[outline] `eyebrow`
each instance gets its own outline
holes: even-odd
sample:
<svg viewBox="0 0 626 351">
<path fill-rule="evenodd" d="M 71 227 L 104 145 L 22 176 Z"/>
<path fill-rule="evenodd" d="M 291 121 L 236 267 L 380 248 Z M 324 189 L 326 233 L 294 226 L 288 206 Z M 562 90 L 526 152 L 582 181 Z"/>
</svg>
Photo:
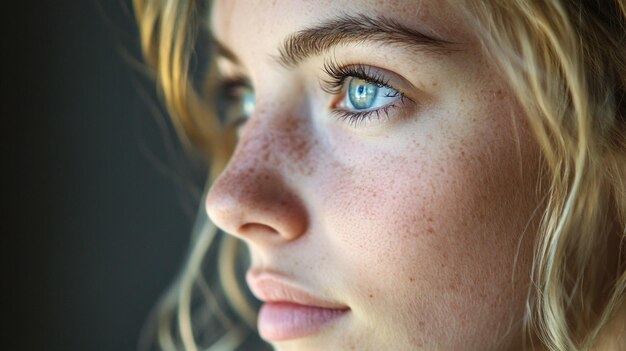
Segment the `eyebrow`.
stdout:
<svg viewBox="0 0 626 351">
<path fill-rule="evenodd" d="M 293 68 L 307 58 L 318 55 L 329 50 L 334 47 L 343 44 L 372 41 L 390 45 L 403 45 L 422 53 L 443 54 L 456 51 L 452 46 L 457 43 L 438 38 L 408 27 L 392 19 L 385 17 L 372 17 L 362 14 L 357 15 L 344 15 L 321 23 L 312 27 L 304 29 L 290 35 L 284 40 L 279 49 L 279 54 L 274 59 L 286 68 Z M 237 57 L 230 49 L 213 36 L 212 41 L 215 46 L 217 55 L 225 58 L 234 63 L 239 64 Z"/>
<path fill-rule="evenodd" d="M 455 43 L 438 38 L 408 27 L 393 19 L 385 17 L 372 17 L 362 14 L 357 15 L 344 15 L 321 23 L 315 26 L 301 30 L 288 36 L 284 41 L 279 49 L 279 54 L 276 58 L 279 63 L 288 68 L 295 67 L 306 58 L 318 55 L 338 45 L 359 42 L 373 41 L 389 45 L 403 45 L 420 52 L 436 54 L 441 54 L 455 50 L 451 46 Z"/>
</svg>

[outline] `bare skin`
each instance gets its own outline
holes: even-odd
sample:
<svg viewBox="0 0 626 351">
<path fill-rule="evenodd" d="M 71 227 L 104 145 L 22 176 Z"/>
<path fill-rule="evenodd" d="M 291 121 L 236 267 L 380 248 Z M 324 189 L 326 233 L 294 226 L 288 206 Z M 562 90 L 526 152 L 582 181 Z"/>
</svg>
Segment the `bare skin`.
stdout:
<svg viewBox="0 0 626 351">
<path fill-rule="evenodd" d="M 277 350 L 498 350 L 522 346 L 521 320 L 528 288 L 532 246 L 536 226 L 532 215 L 539 202 L 536 191 L 540 155 L 524 122 L 525 117 L 502 77 L 485 57 L 476 38 L 459 9 L 439 1 L 228 1 L 216 1 L 212 14 L 213 35 L 237 57 L 238 64 L 220 57 L 217 64 L 223 75 L 245 75 L 254 89 L 256 107 L 240 131 L 239 143 L 230 162 L 211 189 L 206 204 L 209 217 L 225 231 L 246 241 L 250 251 L 253 271 L 267 271 L 313 295 L 349 307 L 347 315 L 306 337 L 271 342 Z M 283 41 L 293 33 L 334 18 L 341 14 L 391 18 L 407 27 L 453 44 L 443 52 L 413 50 L 406 45 L 366 41 L 346 43 L 310 56 L 290 67 L 276 61 Z M 323 91 L 319 83 L 329 78 L 323 67 L 330 58 L 342 65 L 361 65 L 374 68 L 396 89 L 406 96 L 405 102 L 394 101 L 394 107 L 356 122 L 334 116 L 333 111 L 346 108 L 346 88 L 335 94 Z"/>
</svg>

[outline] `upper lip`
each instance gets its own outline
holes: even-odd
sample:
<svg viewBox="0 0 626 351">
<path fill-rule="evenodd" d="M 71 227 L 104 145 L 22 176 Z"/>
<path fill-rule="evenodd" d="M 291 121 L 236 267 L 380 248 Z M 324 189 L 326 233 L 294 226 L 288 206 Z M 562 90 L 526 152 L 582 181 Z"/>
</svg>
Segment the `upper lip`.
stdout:
<svg viewBox="0 0 626 351">
<path fill-rule="evenodd" d="M 344 310 L 349 308 L 345 305 L 315 296 L 309 293 L 285 279 L 282 275 L 270 271 L 262 270 L 252 269 L 247 272 L 246 277 L 247 282 L 253 294 L 260 300 L 267 302 L 288 302 L 301 305 L 330 309 L 339 309 Z"/>
</svg>

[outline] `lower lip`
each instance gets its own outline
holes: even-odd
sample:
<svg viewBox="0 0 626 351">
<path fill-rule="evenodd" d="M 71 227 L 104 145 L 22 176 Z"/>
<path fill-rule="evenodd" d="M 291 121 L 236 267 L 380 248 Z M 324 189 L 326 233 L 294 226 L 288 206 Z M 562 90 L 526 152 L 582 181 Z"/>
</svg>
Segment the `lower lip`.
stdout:
<svg viewBox="0 0 626 351">
<path fill-rule="evenodd" d="M 345 309 L 332 309 L 310 306 L 301 305 L 287 302 L 269 302 L 262 305 L 259 314 L 258 326 L 260 335 L 266 340 L 277 341 L 299 338 L 313 334 L 320 330 L 321 327 L 330 323 L 344 315 L 349 310 Z"/>
</svg>

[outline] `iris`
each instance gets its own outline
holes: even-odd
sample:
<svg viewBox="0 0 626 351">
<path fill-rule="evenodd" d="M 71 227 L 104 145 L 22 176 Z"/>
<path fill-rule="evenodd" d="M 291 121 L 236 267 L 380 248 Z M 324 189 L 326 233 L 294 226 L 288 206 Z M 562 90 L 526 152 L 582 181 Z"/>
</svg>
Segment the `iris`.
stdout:
<svg viewBox="0 0 626 351">
<path fill-rule="evenodd" d="M 348 88 L 348 95 L 350 102 L 354 108 L 359 110 L 370 109 L 375 101 L 378 94 L 378 86 L 375 84 L 362 79 L 353 77 L 350 81 Z"/>
<path fill-rule="evenodd" d="M 255 107 L 255 98 L 254 91 L 251 89 L 247 89 L 243 94 L 242 99 L 241 97 L 242 103 L 242 112 L 246 119 L 250 117 L 250 116 L 253 112 Z"/>
</svg>

